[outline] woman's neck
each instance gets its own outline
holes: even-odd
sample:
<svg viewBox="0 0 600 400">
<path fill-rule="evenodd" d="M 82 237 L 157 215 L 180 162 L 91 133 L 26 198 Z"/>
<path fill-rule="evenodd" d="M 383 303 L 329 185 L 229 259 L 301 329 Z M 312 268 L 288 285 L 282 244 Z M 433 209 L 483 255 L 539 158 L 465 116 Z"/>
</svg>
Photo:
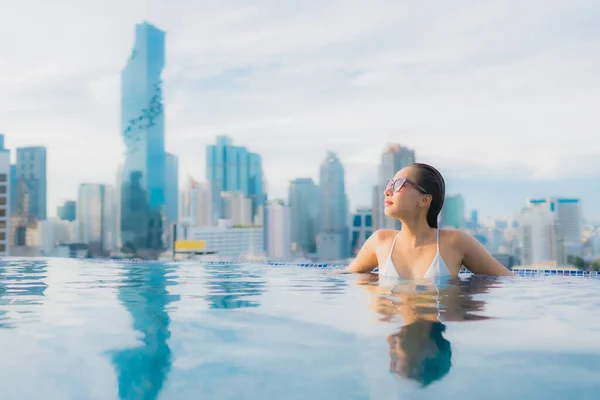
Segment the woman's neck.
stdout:
<svg viewBox="0 0 600 400">
<path fill-rule="evenodd" d="M 402 226 L 401 230 L 400 235 L 404 243 L 406 243 L 414 247 L 418 247 L 430 243 L 431 239 L 435 234 L 436 229 L 429 226 L 426 221 L 418 220 L 412 221 L 408 220 L 406 221 L 402 221 Z"/>
</svg>

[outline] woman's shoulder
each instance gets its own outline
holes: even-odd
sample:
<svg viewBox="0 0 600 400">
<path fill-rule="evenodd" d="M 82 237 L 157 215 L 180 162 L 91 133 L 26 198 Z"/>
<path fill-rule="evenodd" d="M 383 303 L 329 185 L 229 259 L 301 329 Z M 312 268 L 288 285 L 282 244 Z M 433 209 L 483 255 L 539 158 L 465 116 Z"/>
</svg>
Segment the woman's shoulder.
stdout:
<svg viewBox="0 0 600 400">
<path fill-rule="evenodd" d="M 391 240 L 397 235 L 399 231 L 394 230 L 390 229 L 376 229 L 378 230 L 374 231 L 372 235 L 374 239 L 378 242 L 385 242 Z"/>
<path fill-rule="evenodd" d="M 452 245 L 460 245 L 465 243 L 465 241 L 469 241 L 474 239 L 472 235 L 467 232 L 463 230 L 457 229 L 439 229 L 439 234 L 443 241 Z"/>
</svg>

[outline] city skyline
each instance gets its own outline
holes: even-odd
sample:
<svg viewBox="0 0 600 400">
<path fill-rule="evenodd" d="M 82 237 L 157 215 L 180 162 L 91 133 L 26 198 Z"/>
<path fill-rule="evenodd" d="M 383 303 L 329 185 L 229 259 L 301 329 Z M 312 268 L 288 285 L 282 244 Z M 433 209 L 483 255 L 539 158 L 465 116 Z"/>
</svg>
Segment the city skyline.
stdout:
<svg viewBox="0 0 600 400">
<path fill-rule="evenodd" d="M 187 4 L 191 9 L 148 7 L 147 20 L 167 32 L 167 59 L 165 72 L 166 150 L 179 157 L 179 187 L 190 175 L 199 180 L 205 175 L 203 150 L 216 136 L 225 134 L 263 156 L 269 198 L 285 198 L 289 181 L 300 176 L 317 179 L 319 161 L 328 149 L 338 154 L 347 172 L 347 191 L 352 210 L 370 204 L 370 187 L 376 183 L 376 170 L 384 145 L 397 142 L 415 150 L 417 161 L 429 162 L 439 168 L 448 180 L 448 194 L 462 193 L 468 210 L 475 208 L 483 215 L 513 215 L 526 197 L 540 196 L 581 197 L 585 218 L 600 219 L 599 210 L 593 205 L 598 193 L 600 144 L 584 140 L 599 130 L 591 100 L 599 81 L 590 72 L 599 60 L 593 49 L 598 39 L 596 32 L 575 26 L 578 21 L 596 15 L 585 0 L 554 7 L 520 8 L 519 18 L 513 19 L 510 6 L 500 11 L 492 5 L 482 5 L 473 12 L 462 3 L 443 11 L 462 20 L 460 28 L 434 14 L 430 19 L 419 18 L 420 5 L 388 5 L 381 32 L 370 23 L 356 24 L 367 13 L 384 13 L 351 3 L 344 9 L 327 6 L 315 26 L 326 28 L 326 15 L 342 12 L 338 21 L 345 28 L 326 37 L 309 36 L 300 41 L 298 35 L 311 33 L 301 24 L 312 16 L 316 9 L 271 9 L 267 1 L 252 9 Z M 48 63 L 28 59 L 10 47 L 6 52 L 12 62 L 1 66 L 0 85 L 5 96 L 0 97 L 0 129 L 6 136 L 5 147 L 48 146 L 48 215 L 56 215 L 56 207 L 64 201 L 76 199 L 77 184 L 87 182 L 112 184 L 124 148 L 119 135 L 118 77 L 131 48 L 132 27 L 143 19 L 139 9 L 124 5 L 108 33 L 95 24 L 101 21 L 72 18 L 65 23 L 66 40 L 53 40 L 52 31 L 38 43 L 26 35 L 18 36 L 28 55 L 39 54 L 35 46 L 49 46 Z M 358 46 L 366 40 L 394 33 L 396 22 L 415 17 L 415 24 L 405 28 L 414 38 L 408 41 L 381 41 L 376 47 Z M 208 35 L 195 35 L 198 18 L 222 20 Z M 23 27 L 13 25 L 10 17 L 1 28 L 19 33 L 38 20 L 22 21 Z M 552 40 L 545 44 L 534 40 L 535 32 L 551 32 Z M 468 34 L 479 27 L 495 47 Z M 450 54 L 435 42 L 457 45 L 462 51 Z M 298 14 L 286 28 L 278 24 L 282 13 L 285 18 Z M 483 15 L 476 23 L 463 18 L 477 12 Z M 520 26 L 535 13 L 538 24 Z M 80 11 L 66 7 L 56 18 Z M 569 27 L 554 32 L 557 20 Z M 272 33 L 256 37 L 246 35 L 252 31 Z M 78 40 L 89 40 L 89 46 L 78 46 Z M 505 45 L 515 49 L 512 53 L 503 52 Z M 89 29 L 77 30 L 83 20 Z M 106 3 L 108 13 L 116 3 Z M 192 19 L 180 18 L 185 14 L 195 15 Z M 429 38 L 422 33 L 432 27 Z M 20 12 L 20 5 L 10 12 Z"/>
</svg>

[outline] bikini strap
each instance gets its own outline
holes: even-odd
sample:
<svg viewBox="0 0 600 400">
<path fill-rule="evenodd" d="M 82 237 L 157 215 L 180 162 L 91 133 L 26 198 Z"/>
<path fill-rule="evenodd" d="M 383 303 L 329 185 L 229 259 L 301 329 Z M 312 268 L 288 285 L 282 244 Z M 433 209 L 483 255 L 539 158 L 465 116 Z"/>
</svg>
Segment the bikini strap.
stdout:
<svg viewBox="0 0 600 400">
<path fill-rule="evenodd" d="M 396 241 L 397 238 L 400 232 L 398 232 L 395 236 L 393 241 L 389 252 L 388 257 L 391 257 L 391 255 L 393 251 Z"/>
<path fill-rule="evenodd" d="M 438 255 L 439 253 L 439 229 L 436 229 L 436 238 L 437 250 Z"/>
</svg>

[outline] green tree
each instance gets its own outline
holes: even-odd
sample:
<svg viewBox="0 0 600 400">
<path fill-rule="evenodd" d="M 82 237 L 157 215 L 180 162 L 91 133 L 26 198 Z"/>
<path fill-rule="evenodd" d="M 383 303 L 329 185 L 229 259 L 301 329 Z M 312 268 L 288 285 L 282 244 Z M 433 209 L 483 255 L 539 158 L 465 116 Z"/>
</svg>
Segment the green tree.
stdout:
<svg viewBox="0 0 600 400">
<path fill-rule="evenodd" d="M 591 267 L 594 271 L 599 271 L 600 273 L 600 259 L 599 259 L 592 262 Z"/>
</svg>

